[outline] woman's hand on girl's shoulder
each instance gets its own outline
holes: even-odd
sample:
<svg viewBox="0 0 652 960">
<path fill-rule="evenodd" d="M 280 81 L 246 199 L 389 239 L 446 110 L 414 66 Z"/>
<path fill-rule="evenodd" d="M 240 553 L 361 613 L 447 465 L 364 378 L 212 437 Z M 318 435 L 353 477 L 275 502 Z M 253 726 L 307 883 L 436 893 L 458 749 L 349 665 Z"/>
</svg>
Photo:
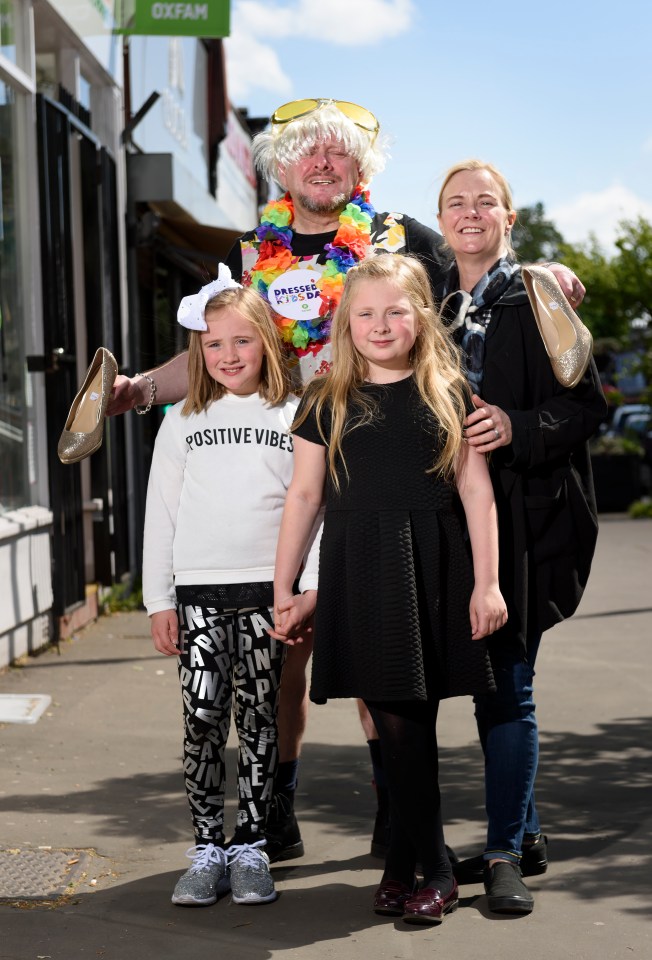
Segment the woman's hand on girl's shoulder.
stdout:
<svg viewBox="0 0 652 960">
<path fill-rule="evenodd" d="M 157 612 L 151 615 L 150 619 L 151 623 L 151 633 L 155 648 L 159 652 L 167 656 L 173 656 L 177 655 L 181 652 L 178 646 L 178 637 L 179 627 L 177 614 L 174 609 L 168 609 L 166 610 Z"/>
<path fill-rule="evenodd" d="M 466 417 L 463 424 L 464 438 L 468 445 L 474 447 L 481 453 L 487 453 L 496 449 L 501 446 L 509 445 L 512 440 L 512 427 L 510 418 L 500 407 L 486 402 L 476 394 L 472 394 L 472 400 L 475 410 Z"/>
<path fill-rule="evenodd" d="M 486 588 L 476 586 L 473 591 L 470 603 L 470 616 L 472 632 L 472 639 L 477 640 L 489 635 L 503 627 L 508 619 L 506 604 L 497 584 Z"/>
</svg>

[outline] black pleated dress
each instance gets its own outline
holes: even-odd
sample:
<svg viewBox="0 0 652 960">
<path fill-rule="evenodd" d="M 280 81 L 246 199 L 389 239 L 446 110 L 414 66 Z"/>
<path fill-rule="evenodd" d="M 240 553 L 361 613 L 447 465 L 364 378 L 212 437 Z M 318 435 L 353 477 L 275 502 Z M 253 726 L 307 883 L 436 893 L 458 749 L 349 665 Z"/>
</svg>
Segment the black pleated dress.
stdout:
<svg viewBox="0 0 652 960">
<path fill-rule="evenodd" d="M 485 641 L 471 641 L 469 608 L 473 579 L 469 552 L 455 506 L 456 488 L 427 470 L 433 465 L 439 431 L 432 415 L 420 399 L 412 376 L 391 385 L 364 385 L 378 405 L 373 421 L 347 432 L 342 445 L 348 475 L 341 462 L 338 469 L 340 492 L 327 477 L 326 508 L 321 550 L 310 699 L 320 704 L 331 698 L 355 697 L 378 701 L 419 701 L 486 692 L 494 687 Z M 295 434 L 323 446 L 313 411 Z"/>
</svg>

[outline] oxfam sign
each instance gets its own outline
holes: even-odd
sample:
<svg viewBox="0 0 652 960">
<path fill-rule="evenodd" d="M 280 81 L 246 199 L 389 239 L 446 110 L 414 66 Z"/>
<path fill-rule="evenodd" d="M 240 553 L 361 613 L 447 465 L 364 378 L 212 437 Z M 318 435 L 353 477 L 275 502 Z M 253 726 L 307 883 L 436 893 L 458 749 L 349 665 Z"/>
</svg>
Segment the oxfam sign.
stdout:
<svg viewBox="0 0 652 960">
<path fill-rule="evenodd" d="M 230 0 L 205 0 L 201 2 L 167 2 L 163 0 L 122 0 L 122 10 L 121 25 L 117 32 L 136 35 L 190 36 L 215 38 L 228 36 L 230 31 Z"/>
</svg>

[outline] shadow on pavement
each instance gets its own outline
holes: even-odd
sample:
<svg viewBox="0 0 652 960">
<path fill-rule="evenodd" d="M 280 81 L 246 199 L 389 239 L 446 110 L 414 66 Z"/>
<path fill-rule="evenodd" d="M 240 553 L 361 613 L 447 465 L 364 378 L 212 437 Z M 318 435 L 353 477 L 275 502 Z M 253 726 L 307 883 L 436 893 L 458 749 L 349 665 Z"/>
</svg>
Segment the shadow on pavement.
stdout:
<svg viewBox="0 0 652 960">
<path fill-rule="evenodd" d="M 584 899 L 622 897 L 625 883 L 627 892 L 647 890 L 652 869 L 652 840 L 649 822 L 652 781 L 652 718 L 622 718 L 599 726 L 591 734 L 542 733 L 537 799 L 554 867 L 559 872 L 554 886 L 565 885 L 570 896 Z M 91 815 L 103 819 L 97 830 L 107 836 L 131 836 L 135 845 L 192 842 L 181 776 L 176 772 L 106 778 L 91 789 L 63 794 L 0 796 L 0 812 L 17 811 L 34 813 Z M 297 806 L 300 823 L 327 830 L 335 839 L 368 835 L 375 807 L 366 746 L 310 745 L 306 747 Z M 449 825 L 473 821 L 483 830 L 482 765 L 478 749 L 441 749 L 441 777 L 445 819 Z M 303 859 L 274 867 L 286 876 L 318 877 L 344 869 L 382 868 L 379 861 L 364 857 L 357 861 L 310 863 Z M 368 911 L 369 891 L 349 890 L 345 884 L 326 885 L 334 894 L 342 889 L 342 918 L 354 918 L 358 907 L 364 917 Z M 297 893 L 291 894 L 287 910 L 300 909 Z M 160 893 L 166 900 L 171 880 L 161 884 Z M 235 754 L 230 749 L 229 770 L 234 770 Z M 601 851 L 610 846 L 610 860 L 602 859 Z M 157 878 L 152 878 L 152 897 L 159 888 Z M 237 910 L 237 917 L 250 916 L 245 908 Z M 564 864 L 572 862 L 572 873 L 564 872 Z M 130 896 L 126 895 L 123 909 L 129 910 Z M 457 850 L 458 856 L 480 852 Z M 234 816 L 231 802 L 226 818 Z M 204 911 L 189 911 L 196 917 Z"/>
<path fill-rule="evenodd" d="M 570 896 L 587 900 L 621 898 L 626 894 L 649 890 L 649 880 L 652 869 L 652 831 L 650 824 L 652 793 L 652 717 L 619 719 L 597 726 L 597 731 L 586 735 L 568 732 L 540 733 L 541 743 L 537 792 L 537 802 L 543 830 L 548 836 L 551 867 L 558 871 L 554 881 L 555 888 L 565 887 Z M 469 769 L 464 757 L 455 752 L 443 750 L 441 762 L 441 781 L 445 815 L 449 824 L 471 819 L 483 820 L 482 779 L 477 769 Z M 624 908 L 625 912 L 648 916 L 649 908 Z M 478 850 L 455 852 L 465 856 L 482 851 Z M 566 863 L 572 865 L 572 872 L 564 872 Z M 608 858 L 600 855 L 609 847 Z"/>
<path fill-rule="evenodd" d="M 204 960 L 211 956 L 242 960 L 266 960 L 281 949 L 299 949 L 318 942 L 355 938 L 355 932 L 388 922 L 374 915 L 370 908 L 374 888 L 355 886 L 344 881 L 320 883 L 313 888 L 283 892 L 275 903 L 253 907 L 234 905 L 227 896 L 211 907 L 186 909 L 173 906 L 170 901 L 170 893 L 179 875 L 177 871 L 156 875 L 91 894 L 83 894 L 61 908 L 50 911 L 46 925 L 42 924 L 30 935 L 30 956 L 62 956 L 51 952 L 52 944 L 61 942 L 68 927 L 66 959 L 95 956 L 113 960 L 136 960 L 155 956 L 160 960 Z M 16 926 L 2 909 L 5 930 L 1 957 L 24 959 Z M 332 869 L 340 869 L 346 865 L 338 863 Z M 29 912 L 22 919 L 29 920 Z"/>
</svg>

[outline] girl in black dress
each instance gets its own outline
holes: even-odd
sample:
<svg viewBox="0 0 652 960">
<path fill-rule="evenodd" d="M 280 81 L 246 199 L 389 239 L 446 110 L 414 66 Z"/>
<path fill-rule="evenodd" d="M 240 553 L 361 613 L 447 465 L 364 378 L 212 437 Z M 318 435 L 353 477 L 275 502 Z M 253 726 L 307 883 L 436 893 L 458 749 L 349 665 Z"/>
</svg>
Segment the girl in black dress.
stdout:
<svg viewBox="0 0 652 960">
<path fill-rule="evenodd" d="M 494 684 L 483 638 L 505 624 L 506 608 L 498 587 L 496 507 L 485 458 L 464 444 L 462 423 L 471 402 L 455 348 L 436 316 L 426 272 L 416 258 L 378 255 L 350 269 L 332 328 L 333 370 L 309 386 L 294 423 L 295 466 L 281 525 L 275 573 L 275 634 L 291 644 L 286 624 L 293 611 L 292 589 L 325 488 L 326 510 L 321 548 L 311 698 L 320 703 L 331 697 L 363 698 L 378 729 L 392 807 L 392 834 L 382 882 L 375 894 L 374 910 L 415 923 L 438 923 L 457 906 L 457 889 L 446 852 L 440 812 L 436 720 L 440 698 L 488 691 Z M 464 509 L 473 559 L 471 563 L 456 509 L 457 493 Z M 420 889 L 415 880 L 416 863 L 421 863 L 424 881 Z"/>
</svg>

